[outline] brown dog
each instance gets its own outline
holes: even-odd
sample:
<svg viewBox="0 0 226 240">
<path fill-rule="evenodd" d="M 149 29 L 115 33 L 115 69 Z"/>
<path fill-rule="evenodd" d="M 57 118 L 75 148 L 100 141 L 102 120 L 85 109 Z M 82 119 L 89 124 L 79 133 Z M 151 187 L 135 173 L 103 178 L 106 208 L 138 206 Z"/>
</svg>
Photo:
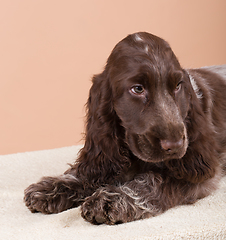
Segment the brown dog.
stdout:
<svg viewBox="0 0 226 240">
<path fill-rule="evenodd" d="M 101 74 L 94 76 L 87 105 L 87 120 L 85 144 L 75 164 L 60 177 L 44 177 L 40 182 L 30 185 L 25 191 L 25 201 L 27 206 L 32 212 L 55 213 L 81 205 L 82 216 L 91 223 L 98 224 L 102 223 L 111 224 L 122 223 L 157 215 L 176 205 L 192 203 L 208 195 L 216 189 L 223 169 L 225 165 L 226 141 L 226 65 L 222 66 L 190 70 L 186 70 L 182 68 L 167 42 L 162 39 L 147 33 L 141 32 L 130 35 L 117 44 L 108 59 L 105 69 Z"/>
</svg>

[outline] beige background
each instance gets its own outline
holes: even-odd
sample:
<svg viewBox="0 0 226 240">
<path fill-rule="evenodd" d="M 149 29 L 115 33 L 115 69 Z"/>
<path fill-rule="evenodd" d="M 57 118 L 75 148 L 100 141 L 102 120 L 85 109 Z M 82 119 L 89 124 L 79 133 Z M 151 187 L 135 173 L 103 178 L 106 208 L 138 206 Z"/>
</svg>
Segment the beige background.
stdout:
<svg viewBox="0 0 226 240">
<path fill-rule="evenodd" d="M 171 45 L 175 53 L 184 67 L 196 67 L 226 63 L 226 0 L 192 0 L 188 1 L 174 0 L 141 0 L 137 1 L 129 0 L 64 0 L 1 0 L 0 5 L 0 154 L 3 154 L 68 146 L 81 143 L 84 121 L 84 108 L 91 82 L 92 75 L 101 72 L 108 56 L 116 43 L 130 33 L 138 31 L 147 31 L 166 39 Z"/>
</svg>

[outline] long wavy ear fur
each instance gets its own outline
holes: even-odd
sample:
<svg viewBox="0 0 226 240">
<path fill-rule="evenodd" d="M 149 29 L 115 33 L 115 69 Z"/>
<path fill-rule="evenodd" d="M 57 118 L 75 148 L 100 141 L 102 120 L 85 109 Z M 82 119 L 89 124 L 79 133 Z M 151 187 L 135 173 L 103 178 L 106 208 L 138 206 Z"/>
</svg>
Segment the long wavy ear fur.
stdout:
<svg viewBox="0 0 226 240">
<path fill-rule="evenodd" d="M 208 121 L 212 121 L 211 111 L 210 107 L 205 100 L 207 99 L 202 99 L 203 103 L 201 104 L 200 100 L 197 97 L 192 87 L 189 91 L 190 91 L 190 109 L 186 121 L 187 128 L 189 140 L 189 145 L 186 153 L 184 157 L 180 159 L 171 160 L 166 163 L 167 167 L 171 170 L 171 174 L 178 179 L 183 179 L 190 182 L 195 183 L 203 182 L 207 179 L 214 177 L 215 173 L 216 173 L 219 166 L 219 162 L 217 152 L 218 148 L 217 144 L 215 140 L 215 133 L 211 123 Z M 202 97 L 205 98 L 205 96 Z"/>
<path fill-rule="evenodd" d="M 74 166 L 77 171 L 76 175 L 78 175 L 81 179 L 84 175 L 84 181 L 88 181 L 90 186 L 90 184 L 97 185 L 103 183 L 109 183 L 116 180 L 122 170 L 129 166 L 129 161 L 127 149 L 124 145 L 124 130 L 122 126 L 120 126 L 120 121 L 114 110 L 112 91 L 109 80 L 106 69 L 104 72 L 93 77 L 93 84 L 90 90 L 87 106 L 87 113 L 86 134 L 84 147 L 80 152 L 77 164 Z"/>
</svg>

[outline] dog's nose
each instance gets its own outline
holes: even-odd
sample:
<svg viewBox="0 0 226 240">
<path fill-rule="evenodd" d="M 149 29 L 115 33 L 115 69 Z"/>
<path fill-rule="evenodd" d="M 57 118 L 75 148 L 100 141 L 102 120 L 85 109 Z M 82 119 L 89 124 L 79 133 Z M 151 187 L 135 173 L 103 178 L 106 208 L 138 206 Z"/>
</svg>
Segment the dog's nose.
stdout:
<svg viewBox="0 0 226 240">
<path fill-rule="evenodd" d="M 160 140 L 160 142 L 162 149 L 163 149 L 168 153 L 170 154 L 173 153 L 177 152 L 183 145 L 183 139 L 181 139 L 178 141 L 162 140 Z"/>
</svg>

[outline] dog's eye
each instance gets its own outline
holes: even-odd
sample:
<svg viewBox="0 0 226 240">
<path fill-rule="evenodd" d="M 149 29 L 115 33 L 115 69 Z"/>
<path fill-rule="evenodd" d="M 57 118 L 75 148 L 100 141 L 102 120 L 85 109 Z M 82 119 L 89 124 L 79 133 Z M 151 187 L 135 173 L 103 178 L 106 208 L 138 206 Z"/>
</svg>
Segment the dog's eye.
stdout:
<svg viewBox="0 0 226 240">
<path fill-rule="evenodd" d="M 176 87 L 174 91 L 176 93 L 178 93 L 179 92 L 181 88 L 182 82 L 179 82 Z"/>
<path fill-rule="evenodd" d="M 138 94 L 139 95 L 143 93 L 144 91 L 144 87 L 141 85 L 135 85 L 137 86 L 133 86 L 131 89 L 131 92 L 134 94 Z"/>
</svg>

